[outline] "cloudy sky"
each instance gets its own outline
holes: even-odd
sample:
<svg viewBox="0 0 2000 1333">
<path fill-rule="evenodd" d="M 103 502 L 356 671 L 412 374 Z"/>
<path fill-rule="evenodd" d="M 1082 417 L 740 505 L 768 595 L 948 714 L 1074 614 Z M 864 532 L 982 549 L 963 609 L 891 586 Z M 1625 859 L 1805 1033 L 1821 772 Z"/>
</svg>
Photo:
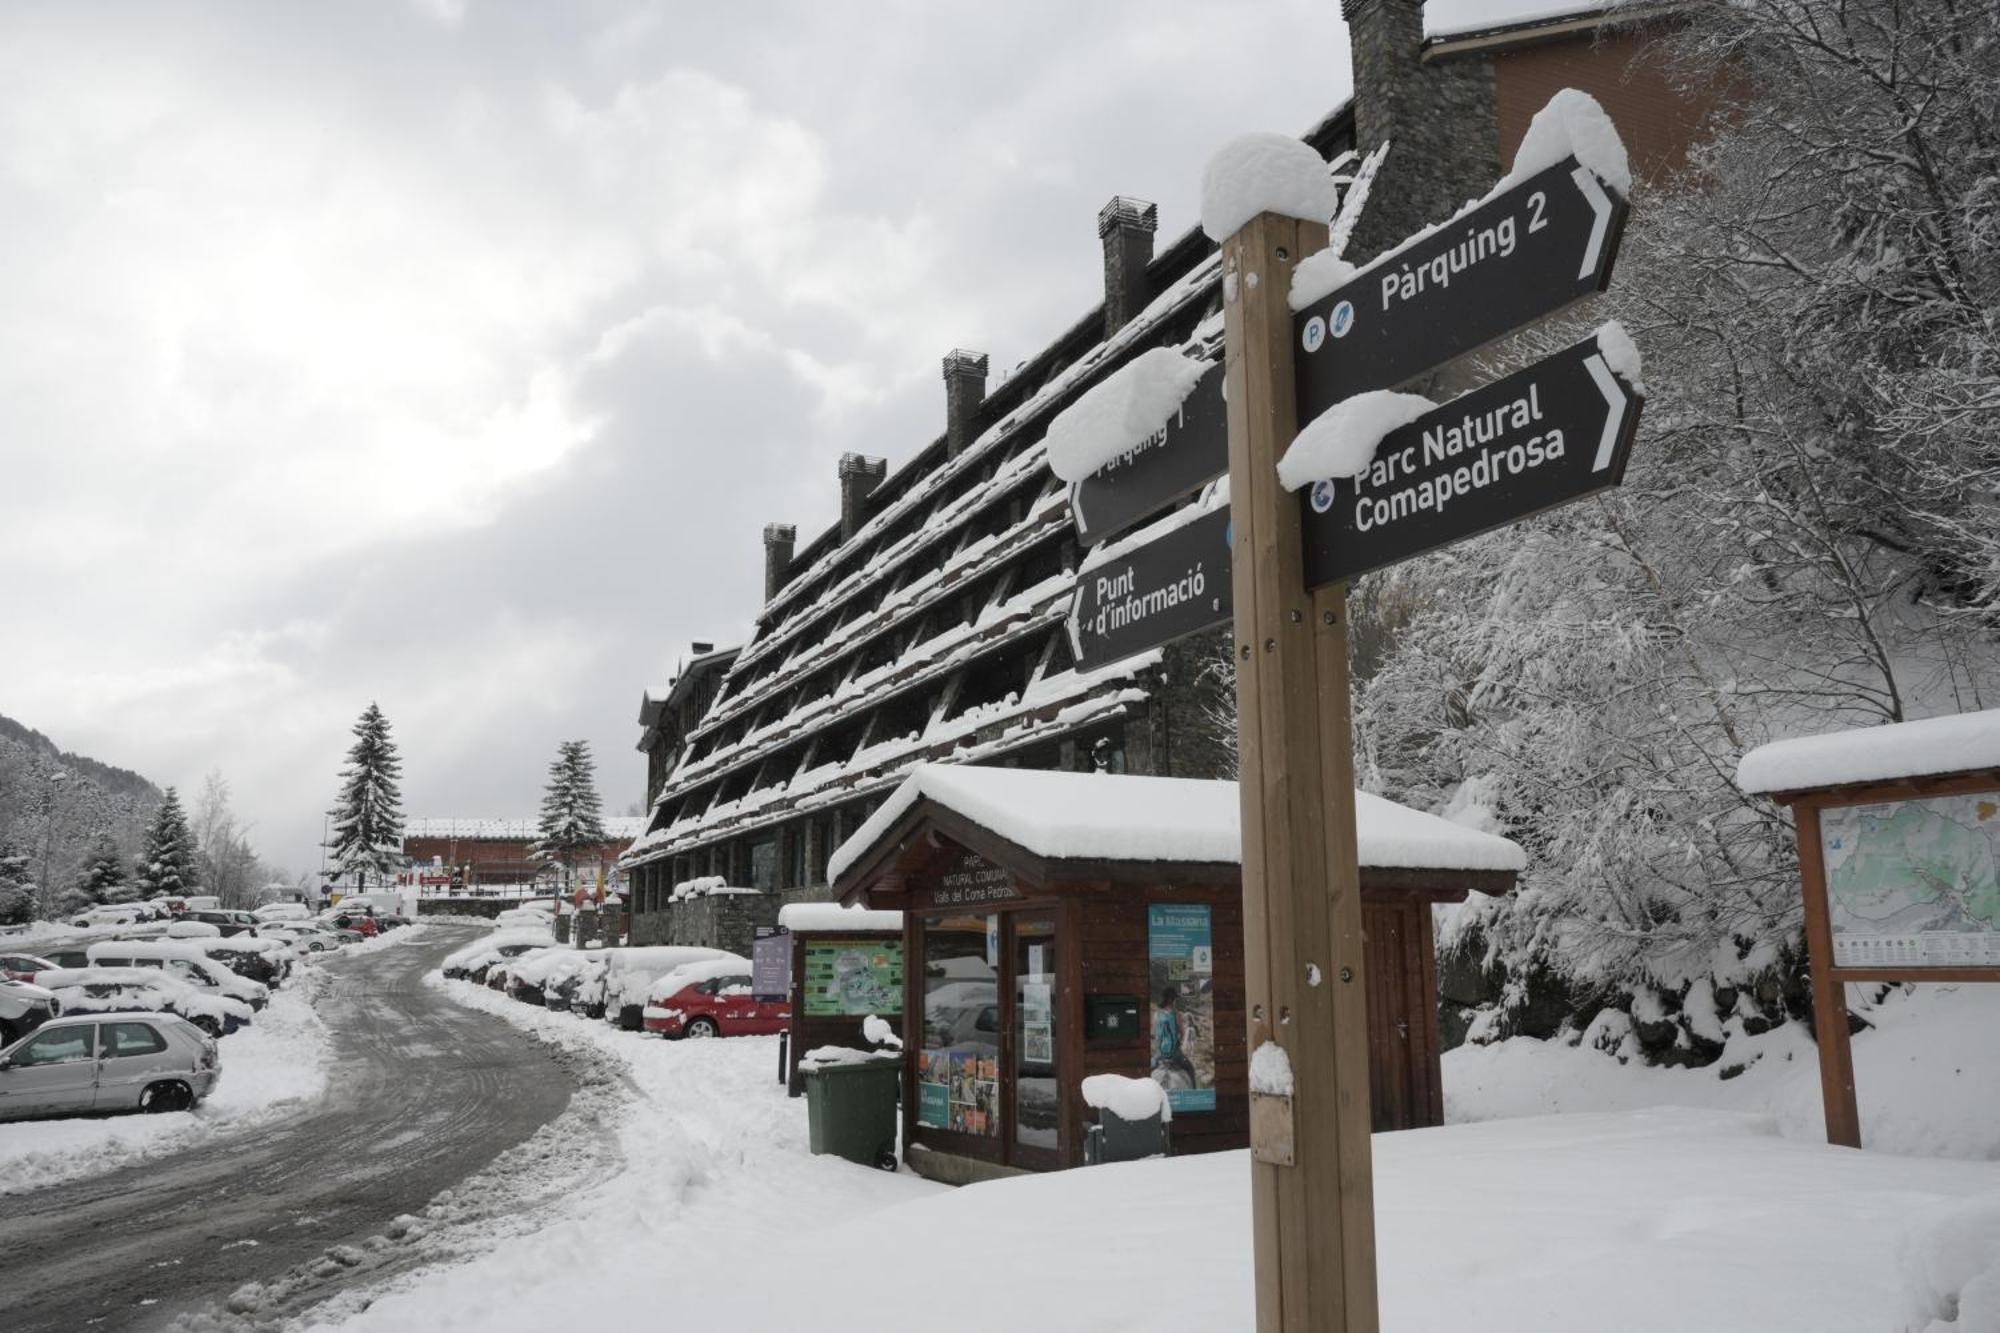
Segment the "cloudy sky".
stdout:
<svg viewBox="0 0 2000 1333">
<path fill-rule="evenodd" d="M 1304 130 L 1346 94 L 1348 57 L 1336 1 L 713 4 L 435 0 L 325 4 L 104 2 L 0 8 L 0 708 L 69 747 L 187 788 L 219 768 L 269 860 L 316 869 L 320 828 L 355 715 L 374 699 L 395 723 L 411 814 L 531 814 L 558 741 L 591 740 L 609 809 L 622 810 L 643 791 L 634 717 L 642 688 L 664 684 L 690 639 L 742 636 L 761 592 L 761 525 L 795 521 L 805 541 L 835 515 L 835 460 L 848 449 L 904 460 L 942 428 L 941 354 L 955 345 L 990 351 L 996 370 L 1030 356 L 1092 304 L 1101 279 L 1094 213 L 1116 191 L 1159 202 L 1164 240 L 1193 224 L 1199 169 L 1217 142 L 1248 129 Z"/>
</svg>

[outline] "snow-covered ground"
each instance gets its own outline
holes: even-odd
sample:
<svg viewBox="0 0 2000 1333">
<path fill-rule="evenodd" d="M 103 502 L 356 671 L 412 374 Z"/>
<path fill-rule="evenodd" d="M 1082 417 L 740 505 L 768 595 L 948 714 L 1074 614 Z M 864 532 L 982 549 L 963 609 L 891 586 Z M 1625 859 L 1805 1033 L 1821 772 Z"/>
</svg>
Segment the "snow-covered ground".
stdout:
<svg viewBox="0 0 2000 1333">
<path fill-rule="evenodd" d="M 298 1102 L 317 1096 L 324 1090 L 331 1049 L 328 1033 L 313 1007 L 312 994 L 320 974 L 311 967 L 297 969 L 290 984 L 276 991 L 251 1025 L 221 1040 L 221 1077 L 211 1096 L 191 1112 L 0 1123 L 0 1196 L 108 1171 L 143 1158 L 157 1157 L 192 1145 L 221 1130 L 244 1128 L 279 1114 L 291 1114 Z"/>
<path fill-rule="evenodd" d="M 501 1238 L 471 1261 L 410 1276 L 323 1309 L 304 1326 L 352 1333 L 412 1329 L 490 1333 L 567 1326 L 586 1308 L 593 1326 L 622 1329 L 672 1321 L 755 1329 L 793 1327 L 1190 1333 L 1251 1327 L 1247 1158 L 1243 1152 L 1043 1175 L 951 1190 L 805 1153 L 805 1104 L 783 1096 L 772 1039 L 669 1043 L 517 1004 L 465 983 L 445 983 L 453 996 L 620 1070 L 635 1089 L 617 1131 L 626 1168 L 595 1190 L 565 1198 L 534 1233 Z M 1789 1333 L 1991 1333 L 2000 1327 L 2000 1163 L 1847 1151 L 1810 1141 L 1793 1071 L 1816 1094 L 1816 1073 L 1774 1038 L 1766 1058 L 1741 1078 L 1635 1068 L 1593 1051 L 1522 1043 L 1453 1055 L 1454 1108 L 1495 1116 L 1559 1105 L 1571 1110 L 1375 1138 L 1383 1327 L 1408 1333 L 1460 1328 L 1541 1333 L 1707 1329 Z M 1992 1156 L 1992 1122 L 1993 1002 L 1966 986 L 1879 1011 L 1880 1027 L 1856 1040 L 1864 1107 L 1897 1142 Z M 1724 1108 L 1729 1097 L 1774 1114 Z"/>
<path fill-rule="evenodd" d="M 1464 1122 L 1562 1112 L 1618 1111 L 1672 1105 L 1768 1114 L 1785 1137 L 1823 1144 L 1824 1126 L 1816 1048 L 1801 1026 L 1792 1024 L 1754 1038 L 1732 1033 L 1723 1060 L 1702 1069 L 1675 1069 L 1626 1064 L 1589 1047 L 1521 1038 L 1486 1046 L 1462 1047 L 1445 1055 L 1443 1073 L 1447 1121 Z M 1894 994 L 1877 1006 L 1859 1002 L 1878 987 L 1850 987 L 1849 1005 L 1875 1025 L 1852 1040 L 1864 1147 L 1887 1153 L 2000 1160 L 2000 985 L 1927 984 Z M 1734 1078 L 1719 1078 L 1721 1069 L 1749 1065 Z"/>
</svg>

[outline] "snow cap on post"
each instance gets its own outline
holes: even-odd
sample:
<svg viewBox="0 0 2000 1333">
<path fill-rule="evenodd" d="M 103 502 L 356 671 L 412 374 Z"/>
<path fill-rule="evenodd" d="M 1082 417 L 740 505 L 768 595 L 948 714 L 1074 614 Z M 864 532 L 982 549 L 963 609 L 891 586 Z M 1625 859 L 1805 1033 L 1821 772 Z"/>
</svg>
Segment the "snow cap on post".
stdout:
<svg viewBox="0 0 2000 1333">
<path fill-rule="evenodd" d="M 1336 403 L 1303 428 L 1278 462 L 1278 476 L 1285 489 L 1293 491 L 1322 480 L 1357 477 L 1368 469 L 1383 438 L 1433 409 L 1435 403 L 1420 395 L 1383 390 L 1360 393 Z"/>
<path fill-rule="evenodd" d="M 1611 119 L 1590 94 L 1569 87 L 1556 92 L 1534 116 L 1517 150 L 1512 168 L 1496 187 L 1496 193 L 1572 155 L 1622 198 L 1630 196 L 1631 174 L 1626 149 Z"/>
<path fill-rule="evenodd" d="M 1296 138 L 1275 133 L 1250 133 L 1229 141 L 1211 157 L 1202 174 L 1202 227 L 1206 236 L 1220 244 L 1258 214 L 1267 212 L 1325 224 L 1338 208 L 1338 193 L 1326 163 L 1311 146 Z"/>
<path fill-rule="evenodd" d="M 1143 353 L 1092 388 L 1053 420 L 1045 435 L 1048 465 L 1057 478 L 1072 483 L 1081 481 L 1166 427 L 1209 366 L 1170 347 L 1157 347 Z"/>
</svg>

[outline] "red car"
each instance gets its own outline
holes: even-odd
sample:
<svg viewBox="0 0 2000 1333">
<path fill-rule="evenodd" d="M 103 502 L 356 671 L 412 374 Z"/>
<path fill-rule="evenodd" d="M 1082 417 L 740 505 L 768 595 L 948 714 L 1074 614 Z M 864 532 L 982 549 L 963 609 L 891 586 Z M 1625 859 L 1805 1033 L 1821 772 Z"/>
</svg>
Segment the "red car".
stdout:
<svg viewBox="0 0 2000 1333">
<path fill-rule="evenodd" d="M 774 1034 L 789 1026 L 790 1008 L 787 1001 L 760 1001 L 752 997 L 750 962 L 739 957 L 688 964 L 666 974 L 650 987 L 642 1021 L 645 1030 L 671 1037 L 711 1038 L 721 1036 Z"/>
<path fill-rule="evenodd" d="M 54 970 L 59 964 L 38 956 L 22 953 L 0 954 L 0 977 L 21 982 L 32 982 L 34 975 L 41 971 Z"/>
</svg>

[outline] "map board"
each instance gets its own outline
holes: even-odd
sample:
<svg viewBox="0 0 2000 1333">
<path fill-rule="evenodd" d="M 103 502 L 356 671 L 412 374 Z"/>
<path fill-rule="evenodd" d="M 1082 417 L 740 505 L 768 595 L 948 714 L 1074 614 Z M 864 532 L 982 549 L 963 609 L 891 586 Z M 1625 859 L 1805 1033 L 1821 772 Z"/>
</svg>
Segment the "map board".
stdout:
<svg viewBox="0 0 2000 1333">
<path fill-rule="evenodd" d="M 903 947 L 899 940 L 813 940 L 804 947 L 803 1004 L 807 1016 L 900 1015 L 903 1007 Z"/>
<path fill-rule="evenodd" d="M 2000 968 L 2000 793 L 1988 792 L 1823 808 L 1819 814 L 1834 968 Z"/>
</svg>

